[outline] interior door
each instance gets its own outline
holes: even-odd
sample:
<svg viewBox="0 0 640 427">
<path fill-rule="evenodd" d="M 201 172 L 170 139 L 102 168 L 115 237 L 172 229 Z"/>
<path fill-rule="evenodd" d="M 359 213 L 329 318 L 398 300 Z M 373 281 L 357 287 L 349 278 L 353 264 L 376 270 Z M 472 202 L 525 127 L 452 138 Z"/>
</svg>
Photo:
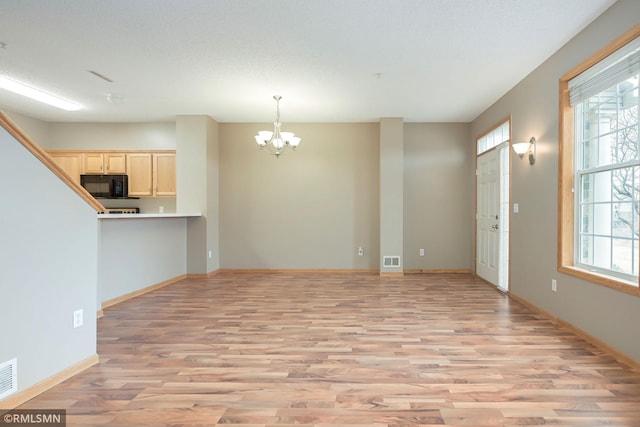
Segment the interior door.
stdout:
<svg viewBox="0 0 640 427">
<path fill-rule="evenodd" d="M 476 271 L 477 275 L 496 286 L 499 286 L 500 245 L 500 163 L 499 150 L 494 148 L 479 156 L 477 160 L 477 202 Z"/>
</svg>

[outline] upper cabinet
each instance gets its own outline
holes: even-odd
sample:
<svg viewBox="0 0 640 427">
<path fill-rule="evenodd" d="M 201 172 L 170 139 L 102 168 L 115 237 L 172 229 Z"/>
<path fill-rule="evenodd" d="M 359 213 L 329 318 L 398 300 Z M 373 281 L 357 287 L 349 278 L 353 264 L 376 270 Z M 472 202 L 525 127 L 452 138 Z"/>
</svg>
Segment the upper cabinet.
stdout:
<svg viewBox="0 0 640 427">
<path fill-rule="evenodd" d="M 163 154 L 153 154 L 153 172 L 154 194 L 156 196 L 176 196 L 176 158 L 175 154 L 161 153 Z"/>
<path fill-rule="evenodd" d="M 135 197 L 146 196 L 153 196 L 153 172 L 152 153 L 129 153 L 127 156 L 127 172 L 129 184 L 129 196 Z"/>
<path fill-rule="evenodd" d="M 127 155 L 127 173 L 129 177 L 129 195 L 139 197 L 150 196 L 154 197 L 165 196 L 176 196 L 176 161 L 174 153 L 131 153 Z"/>
<path fill-rule="evenodd" d="M 80 176 L 82 172 L 82 163 L 83 161 L 81 153 L 71 152 L 57 152 L 53 153 L 50 153 L 51 157 L 57 165 L 61 167 L 69 176 L 74 182 L 80 185 Z"/>
<path fill-rule="evenodd" d="M 83 158 L 83 173 L 88 174 L 121 174 L 126 173 L 126 154 L 122 153 L 104 153 L 86 152 L 82 154 Z"/>
<path fill-rule="evenodd" d="M 132 197 L 145 197 L 176 196 L 176 158 L 175 151 L 163 150 L 161 151 L 127 151 L 121 152 L 73 151 L 49 151 L 48 153 L 56 163 L 64 169 L 74 181 L 80 184 L 80 174 L 128 174 L 129 189 L 128 194 Z"/>
</svg>

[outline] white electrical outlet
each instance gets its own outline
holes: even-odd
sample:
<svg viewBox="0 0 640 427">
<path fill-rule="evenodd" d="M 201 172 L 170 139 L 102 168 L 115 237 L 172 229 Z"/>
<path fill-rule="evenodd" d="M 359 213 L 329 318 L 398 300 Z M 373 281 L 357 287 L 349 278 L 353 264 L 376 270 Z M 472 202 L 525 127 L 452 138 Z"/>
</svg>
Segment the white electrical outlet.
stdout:
<svg viewBox="0 0 640 427">
<path fill-rule="evenodd" d="M 557 283 L 556 279 L 552 279 L 551 282 L 551 288 L 553 292 L 557 292 Z"/>
<path fill-rule="evenodd" d="M 364 251 L 363 247 L 360 246 L 358 249 L 358 256 L 362 256 L 364 255 Z"/>
<path fill-rule="evenodd" d="M 77 328 L 83 325 L 83 311 L 84 310 L 80 309 L 73 312 L 73 328 Z"/>
<path fill-rule="evenodd" d="M 420 250 L 419 248 L 419 256 L 423 256 L 425 255 L 425 251 L 422 247 Z"/>
<path fill-rule="evenodd" d="M 519 205 L 518 203 L 514 203 L 513 206 L 513 213 L 519 213 Z"/>
<path fill-rule="evenodd" d="M 212 257 L 212 252 L 210 249 L 208 252 L 208 258 L 211 259 Z"/>
</svg>

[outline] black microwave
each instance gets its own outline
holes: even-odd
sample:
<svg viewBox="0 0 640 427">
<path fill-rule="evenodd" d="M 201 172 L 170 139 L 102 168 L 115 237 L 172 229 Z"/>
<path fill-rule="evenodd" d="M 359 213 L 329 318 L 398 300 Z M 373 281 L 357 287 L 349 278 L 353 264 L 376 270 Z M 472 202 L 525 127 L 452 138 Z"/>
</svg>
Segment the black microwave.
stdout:
<svg viewBox="0 0 640 427">
<path fill-rule="evenodd" d="M 128 176 L 124 174 L 104 175 L 106 174 L 83 174 L 80 176 L 81 180 L 81 186 L 85 188 L 94 198 L 128 198 Z"/>
</svg>

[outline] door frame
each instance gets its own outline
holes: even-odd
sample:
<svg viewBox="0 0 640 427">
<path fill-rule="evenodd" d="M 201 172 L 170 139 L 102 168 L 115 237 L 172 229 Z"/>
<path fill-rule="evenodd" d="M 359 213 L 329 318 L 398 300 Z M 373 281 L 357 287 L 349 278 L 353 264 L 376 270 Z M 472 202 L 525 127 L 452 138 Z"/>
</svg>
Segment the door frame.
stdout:
<svg viewBox="0 0 640 427">
<path fill-rule="evenodd" d="M 474 194 L 475 198 L 474 205 L 474 219 L 473 272 L 480 279 L 489 283 L 501 292 L 509 293 L 511 277 L 510 271 L 511 249 L 510 217 L 511 215 L 511 192 L 512 168 L 511 137 L 512 131 L 511 116 L 508 116 L 486 131 L 482 133 L 474 139 L 475 163 L 475 167 Z M 500 203 L 500 211 L 504 214 L 499 215 L 499 233 L 507 232 L 506 239 L 498 239 L 507 245 L 507 248 L 500 247 L 498 264 L 499 268 L 498 275 L 498 284 L 494 284 L 487 281 L 477 275 L 477 270 L 478 252 L 477 248 L 478 240 L 478 158 L 492 150 L 498 150 L 500 185 L 499 191 Z M 479 154 L 477 152 L 478 140 L 506 123 L 509 122 L 509 132 L 508 139 L 502 142 L 494 147 Z M 501 157 L 500 150 L 506 150 L 505 158 Z M 507 190 L 503 191 L 502 183 L 508 186 Z M 503 174 L 508 178 L 503 181 Z M 506 174 L 504 174 L 504 168 L 506 168 Z"/>
</svg>

